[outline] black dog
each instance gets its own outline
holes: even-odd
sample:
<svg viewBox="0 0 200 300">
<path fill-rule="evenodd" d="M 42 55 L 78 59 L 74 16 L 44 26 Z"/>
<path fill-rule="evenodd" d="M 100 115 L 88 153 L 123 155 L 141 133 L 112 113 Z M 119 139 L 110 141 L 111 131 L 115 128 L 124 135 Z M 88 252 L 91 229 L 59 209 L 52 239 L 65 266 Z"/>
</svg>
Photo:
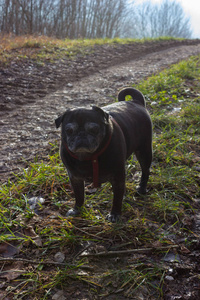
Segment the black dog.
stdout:
<svg viewBox="0 0 200 300">
<path fill-rule="evenodd" d="M 77 108 L 69 109 L 61 116 L 55 120 L 57 129 L 62 124 L 61 158 L 67 169 L 70 180 L 74 191 L 76 202 L 74 208 L 68 211 L 68 216 L 74 216 L 78 214 L 84 202 L 84 180 L 92 180 L 95 187 L 106 181 L 110 181 L 112 185 L 114 196 L 112 209 L 107 218 L 112 222 L 116 221 L 121 214 L 122 201 L 125 190 L 125 163 L 127 158 L 134 152 L 141 166 L 142 172 L 138 193 L 145 194 L 149 175 L 149 171 L 152 159 L 152 125 L 150 117 L 145 107 L 145 101 L 141 92 L 133 88 L 125 88 L 119 92 L 118 98 L 119 102 L 100 108 L 96 106 L 89 108 Z M 127 95 L 132 96 L 132 101 L 124 101 Z"/>
</svg>

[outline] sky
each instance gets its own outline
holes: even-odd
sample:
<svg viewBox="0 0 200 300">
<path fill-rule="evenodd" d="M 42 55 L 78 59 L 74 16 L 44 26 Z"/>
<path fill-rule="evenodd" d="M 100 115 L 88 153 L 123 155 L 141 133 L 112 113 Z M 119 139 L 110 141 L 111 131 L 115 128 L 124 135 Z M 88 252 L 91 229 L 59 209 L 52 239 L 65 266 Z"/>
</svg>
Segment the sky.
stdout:
<svg viewBox="0 0 200 300">
<path fill-rule="evenodd" d="M 193 38 L 200 38 L 200 0 L 175 0 L 181 4 L 186 14 L 186 16 L 190 17 L 191 23 L 191 28 L 193 32 Z M 141 3 L 146 1 L 144 0 L 136 0 L 133 2 L 137 3 Z M 157 2 L 157 3 L 162 1 L 164 0 L 149 0 L 153 3 Z"/>
</svg>

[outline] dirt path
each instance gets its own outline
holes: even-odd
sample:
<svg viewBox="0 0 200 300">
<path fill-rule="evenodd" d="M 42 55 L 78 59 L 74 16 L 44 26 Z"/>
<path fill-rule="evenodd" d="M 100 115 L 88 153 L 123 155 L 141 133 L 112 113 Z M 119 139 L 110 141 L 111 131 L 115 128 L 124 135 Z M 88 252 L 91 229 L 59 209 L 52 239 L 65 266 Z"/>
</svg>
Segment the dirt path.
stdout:
<svg viewBox="0 0 200 300">
<path fill-rule="evenodd" d="M 200 43 L 193 45 L 180 45 L 164 50 L 161 47 L 158 52 L 154 46 L 152 54 L 147 52 L 141 54 L 138 52 L 134 59 L 106 69 L 102 69 L 92 75 L 83 78 L 76 81 L 75 78 L 67 83 L 64 88 L 48 94 L 44 97 L 35 99 L 31 101 L 27 104 L 21 103 L 13 109 L 5 109 L 5 105 L 1 110 L 0 129 L 0 138 L 1 142 L 0 149 L 0 154 L 1 158 L 0 165 L 0 173 L 1 181 L 5 181 L 12 172 L 19 172 L 21 168 L 26 166 L 26 161 L 32 160 L 36 155 L 43 156 L 48 155 L 49 143 L 59 139 L 60 131 L 55 129 L 54 119 L 68 107 L 76 105 L 77 106 L 84 105 L 97 104 L 101 106 L 113 102 L 119 89 L 124 86 L 136 84 L 142 79 L 180 60 L 185 59 L 192 55 L 196 55 L 200 53 Z M 15 98 L 14 93 L 12 89 L 12 98 Z M 8 95 L 5 101 L 9 102 Z M 41 88 L 40 94 L 43 92 Z M 19 95 L 16 94 L 16 99 Z"/>
</svg>

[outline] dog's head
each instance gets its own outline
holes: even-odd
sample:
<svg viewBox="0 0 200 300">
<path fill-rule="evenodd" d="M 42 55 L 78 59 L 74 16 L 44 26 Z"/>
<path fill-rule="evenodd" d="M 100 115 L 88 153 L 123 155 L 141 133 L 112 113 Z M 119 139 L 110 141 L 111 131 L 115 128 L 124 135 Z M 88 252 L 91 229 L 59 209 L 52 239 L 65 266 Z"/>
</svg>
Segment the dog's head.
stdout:
<svg viewBox="0 0 200 300">
<path fill-rule="evenodd" d="M 65 113 L 55 120 L 56 125 L 57 129 L 62 123 L 62 138 L 71 152 L 78 156 L 86 155 L 94 153 L 98 149 L 106 134 L 106 129 L 109 123 L 109 115 L 100 108 L 96 106 L 92 106 L 91 108 L 78 108 L 68 109 Z"/>
</svg>

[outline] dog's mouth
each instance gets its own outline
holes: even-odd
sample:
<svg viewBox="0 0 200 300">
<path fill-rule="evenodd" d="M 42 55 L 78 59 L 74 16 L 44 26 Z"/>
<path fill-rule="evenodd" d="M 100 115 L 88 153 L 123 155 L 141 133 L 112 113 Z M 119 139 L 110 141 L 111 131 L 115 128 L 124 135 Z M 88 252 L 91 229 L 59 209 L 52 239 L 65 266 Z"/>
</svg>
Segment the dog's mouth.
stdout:
<svg viewBox="0 0 200 300">
<path fill-rule="evenodd" d="M 69 147 L 69 150 L 76 155 L 81 154 L 87 154 L 85 155 L 89 154 L 93 154 L 97 149 L 97 147 L 91 147 L 82 146 L 78 147 Z"/>
<path fill-rule="evenodd" d="M 79 147 L 81 148 L 74 149 L 72 152 L 76 154 L 81 153 L 93 153 L 92 149 L 90 149 L 86 147 Z"/>
<path fill-rule="evenodd" d="M 80 155 L 86 154 L 86 155 L 90 154 L 90 155 L 94 153 L 97 149 L 99 145 L 98 144 L 97 140 L 93 138 L 92 140 L 88 138 L 81 139 L 77 138 L 73 139 L 75 140 L 69 141 L 68 142 L 68 147 L 70 151 L 76 155 L 82 154 Z"/>
<path fill-rule="evenodd" d="M 72 156 L 73 156 L 79 160 L 82 161 L 90 159 L 95 151 L 96 151 L 96 147 L 95 149 L 93 148 L 94 149 L 89 149 L 86 147 L 82 147 L 75 149 L 69 147 L 69 149 L 72 154 Z"/>
</svg>

